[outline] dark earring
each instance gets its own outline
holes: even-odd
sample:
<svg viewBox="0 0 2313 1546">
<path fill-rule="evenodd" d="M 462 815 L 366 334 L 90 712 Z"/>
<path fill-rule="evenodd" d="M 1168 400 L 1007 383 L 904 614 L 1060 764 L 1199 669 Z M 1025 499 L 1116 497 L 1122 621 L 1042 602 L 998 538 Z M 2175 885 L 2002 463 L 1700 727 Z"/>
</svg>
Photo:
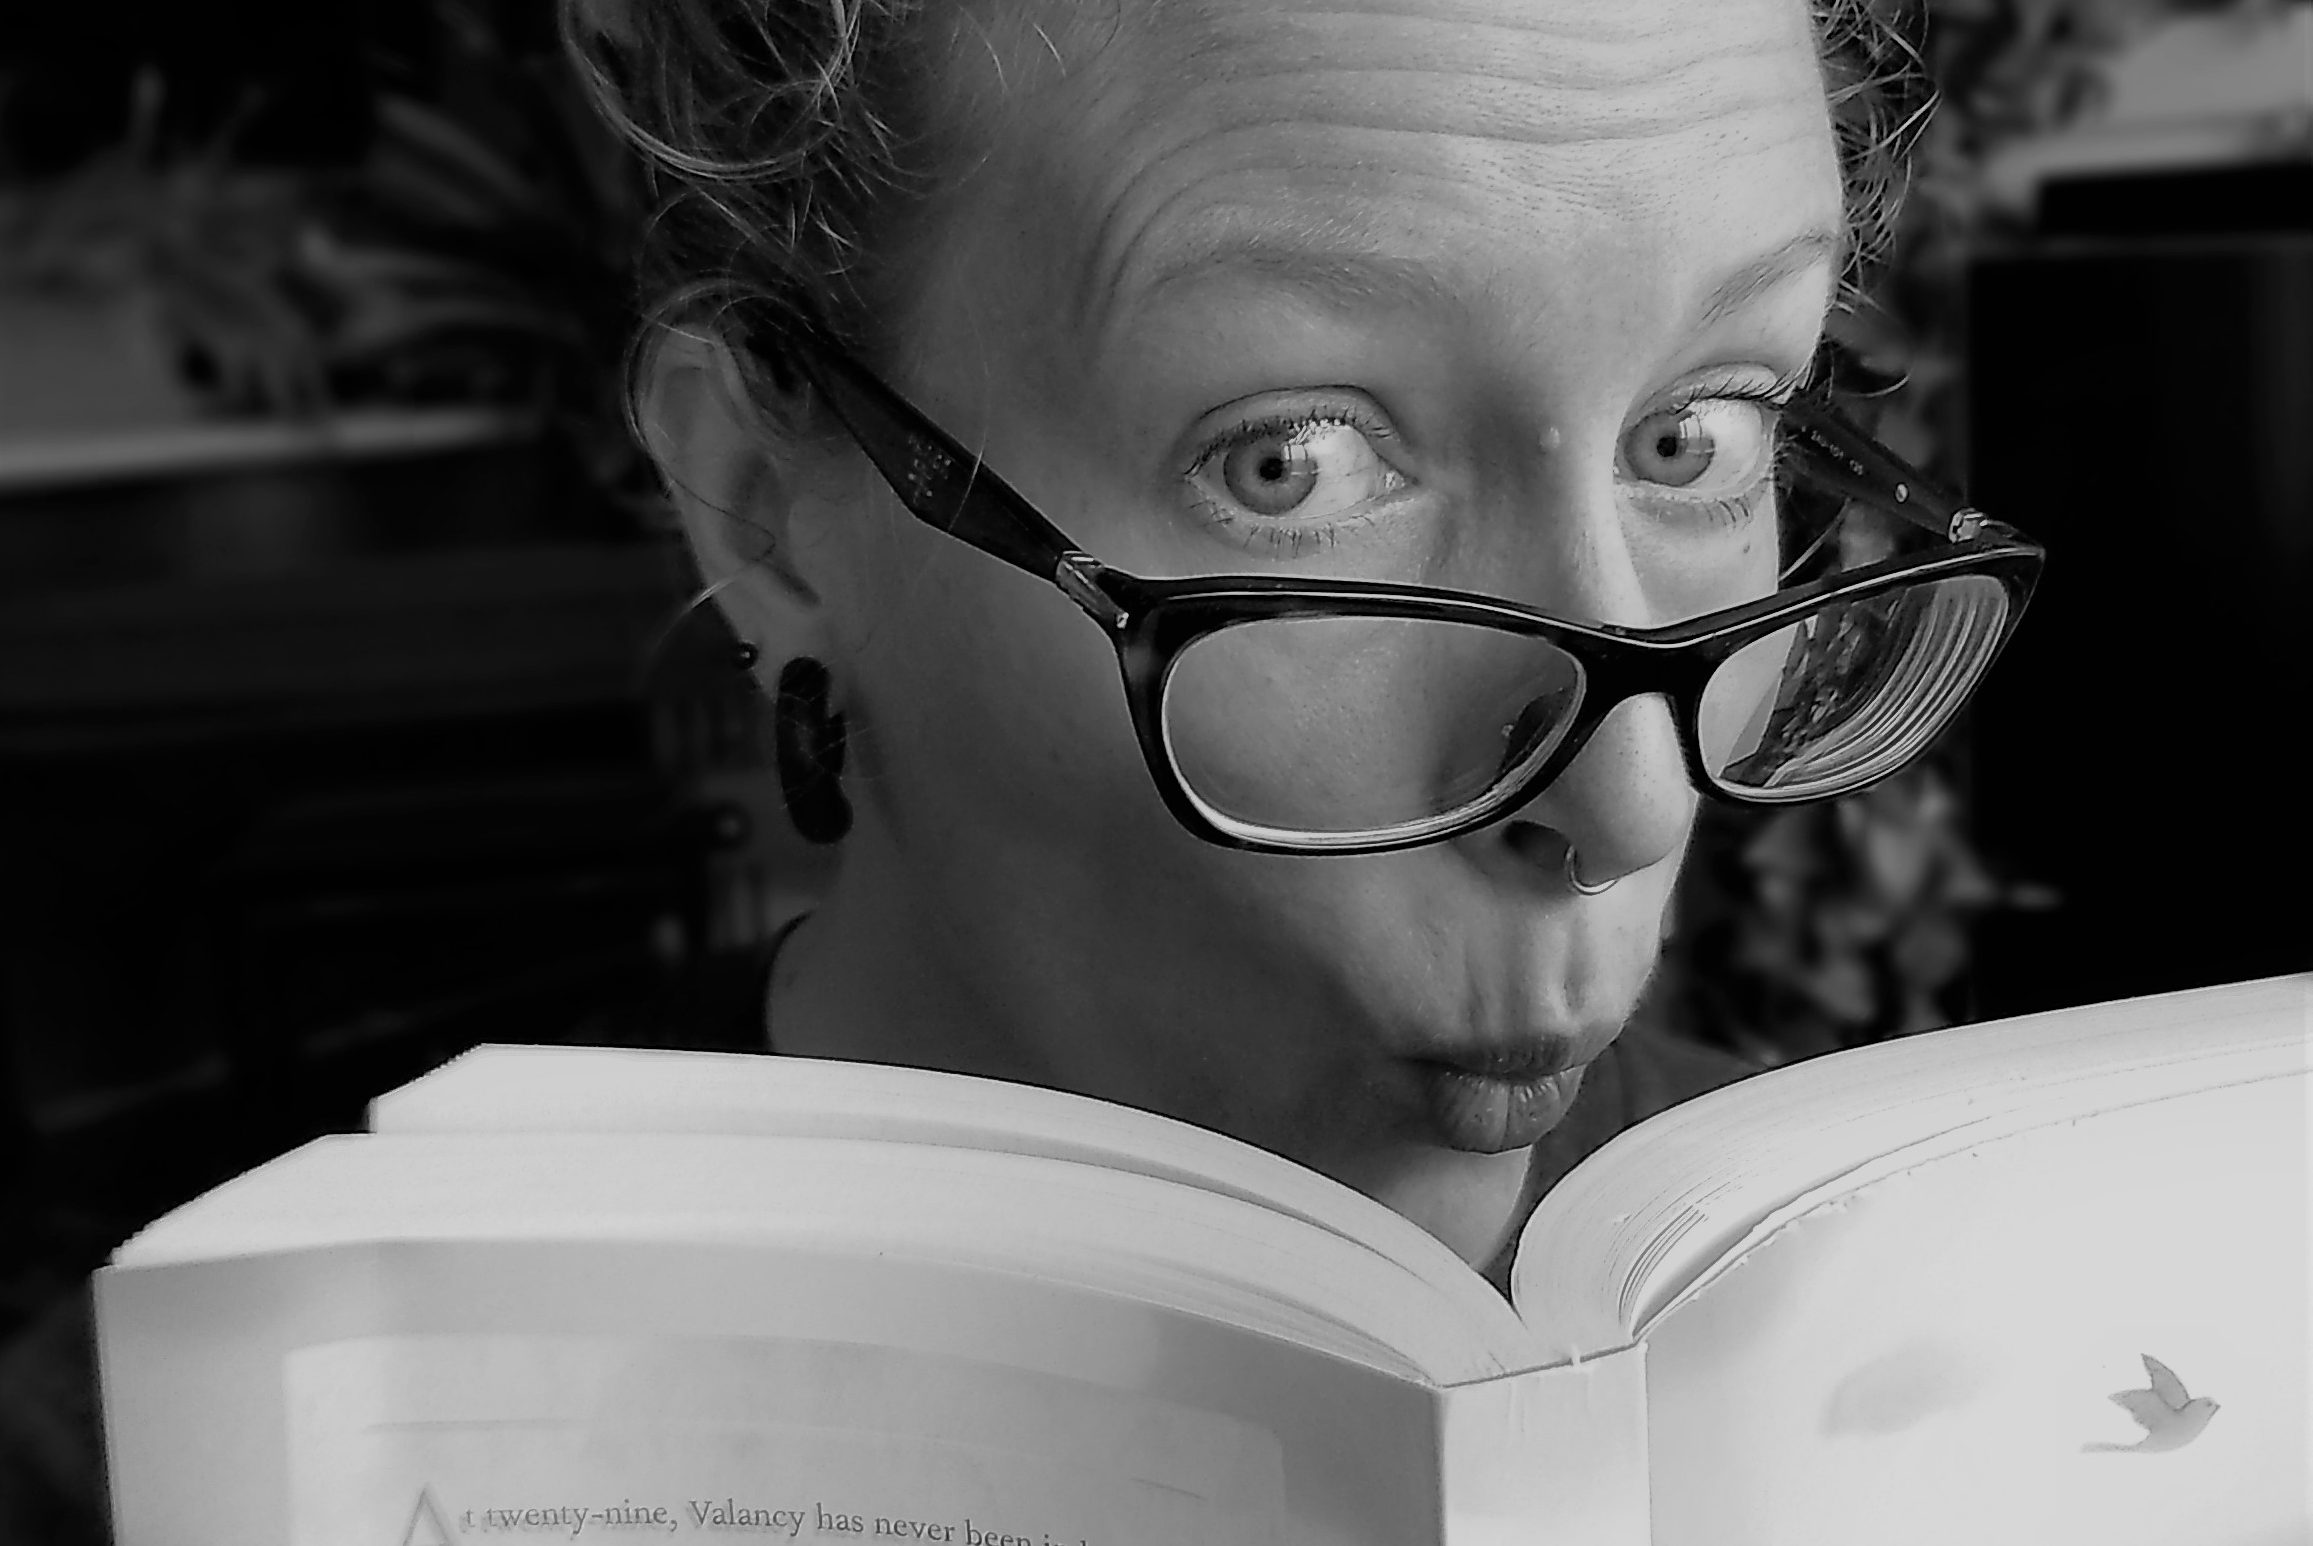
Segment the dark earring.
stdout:
<svg viewBox="0 0 2313 1546">
<path fill-rule="evenodd" d="M 732 648 L 731 661 L 735 669 L 741 672 L 750 672 L 760 659 L 760 649 L 751 641 L 740 641 Z"/>
<path fill-rule="evenodd" d="M 812 844 L 829 845 L 842 841 L 851 827 L 852 809 L 840 786 L 847 737 L 844 718 L 829 708 L 830 675 L 824 665 L 811 657 L 796 657 L 783 666 L 778 679 L 774 712 L 774 742 L 777 771 L 788 812 L 799 835 Z"/>
</svg>

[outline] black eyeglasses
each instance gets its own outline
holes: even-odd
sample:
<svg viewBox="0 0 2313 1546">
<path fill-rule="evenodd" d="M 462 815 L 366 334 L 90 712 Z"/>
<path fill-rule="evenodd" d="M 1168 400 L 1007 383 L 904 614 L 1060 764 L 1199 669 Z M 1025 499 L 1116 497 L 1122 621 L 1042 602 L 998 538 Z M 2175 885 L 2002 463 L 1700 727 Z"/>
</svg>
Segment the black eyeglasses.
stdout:
<svg viewBox="0 0 2313 1546">
<path fill-rule="evenodd" d="M 1194 836 L 1228 848 L 1277 853 L 1371 854 L 1439 842 L 1487 824 L 1532 798 L 1568 767 L 1613 708 L 1636 695 L 1662 694 L 1672 706 L 1689 775 L 1699 789 L 1739 804 L 1774 806 L 1848 795 L 1896 772 L 1932 744 L 1979 684 L 2023 613 L 2046 556 L 2037 543 L 1949 497 L 1834 411 L 1819 389 L 1780 410 L 1781 589 L 1757 599 L 1655 629 L 1574 623 L 1503 599 L 1419 585 L 1256 576 L 1147 579 L 1101 564 L 884 382 L 823 336 L 783 327 L 748 341 L 765 358 L 799 368 L 911 513 L 933 527 L 1053 584 L 1102 628 L 1115 649 L 1138 742 L 1162 802 Z"/>
</svg>

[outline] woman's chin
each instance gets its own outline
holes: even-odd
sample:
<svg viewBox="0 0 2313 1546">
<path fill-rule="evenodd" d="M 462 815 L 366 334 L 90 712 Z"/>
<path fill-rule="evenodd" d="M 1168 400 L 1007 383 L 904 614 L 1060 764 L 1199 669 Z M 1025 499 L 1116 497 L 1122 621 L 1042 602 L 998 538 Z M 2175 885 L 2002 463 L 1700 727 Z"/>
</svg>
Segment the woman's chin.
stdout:
<svg viewBox="0 0 2313 1546">
<path fill-rule="evenodd" d="M 1471 1266 L 1481 1268 L 1497 1254 L 1516 1224 L 1530 1154 L 1525 1149 L 1480 1153 L 1444 1148 L 1431 1143 L 1407 1142 L 1372 1155 L 1345 1181 L 1439 1239 Z"/>
</svg>

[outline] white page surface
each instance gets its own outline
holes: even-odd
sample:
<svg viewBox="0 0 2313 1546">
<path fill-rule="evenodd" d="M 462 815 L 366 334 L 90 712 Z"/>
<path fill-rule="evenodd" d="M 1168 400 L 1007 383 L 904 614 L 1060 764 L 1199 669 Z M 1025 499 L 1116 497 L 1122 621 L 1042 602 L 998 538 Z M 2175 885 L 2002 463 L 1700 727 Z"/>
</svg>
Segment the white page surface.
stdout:
<svg viewBox="0 0 2313 1546">
<path fill-rule="evenodd" d="M 2110 1546 L 2279 1546 L 2313 1540 L 2313 1224 L 2313 1081 L 2300 1073 L 2137 1105 L 1988 1141 L 1794 1206 L 1735 1261 L 1666 1313 L 1647 1335 L 1655 1537 L 1660 1546 L 2029 1545 L 2063 1540 Z M 2141 1425 L 2115 1394 L 2153 1400 L 2145 1354 L 2178 1377 L 2181 1395 Z"/>
</svg>

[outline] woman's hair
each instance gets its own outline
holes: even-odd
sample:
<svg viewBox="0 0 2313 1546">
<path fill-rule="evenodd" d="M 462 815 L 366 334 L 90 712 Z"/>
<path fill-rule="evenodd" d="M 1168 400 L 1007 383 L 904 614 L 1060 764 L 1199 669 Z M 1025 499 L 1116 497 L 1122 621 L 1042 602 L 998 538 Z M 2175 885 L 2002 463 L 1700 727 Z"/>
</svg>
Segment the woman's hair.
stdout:
<svg viewBox="0 0 2313 1546">
<path fill-rule="evenodd" d="M 924 151 L 954 138 L 924 131 L 937 64 L 926 11 L 973 0 L 561 0 L 565 42 L 601 112 L 646 156 L 661 203 L 638 258 L 653 322 L 709 320 L 734 303 L 745 303 L 775 323 L 808 318 L 872 360 L 887 358 L 892 341 L 875 321 L 890 318 L 908 220 L 940 173 Z M 1932 101 L 1918 53 L 1904 31 L 1909 0 L 1810 0 L 1845 183 L 1852 258 L 1841 292 L 1852 303 L 1865 273 L 1887 246 L 1906 180 L 1908 151 Z"/>
</svg>

